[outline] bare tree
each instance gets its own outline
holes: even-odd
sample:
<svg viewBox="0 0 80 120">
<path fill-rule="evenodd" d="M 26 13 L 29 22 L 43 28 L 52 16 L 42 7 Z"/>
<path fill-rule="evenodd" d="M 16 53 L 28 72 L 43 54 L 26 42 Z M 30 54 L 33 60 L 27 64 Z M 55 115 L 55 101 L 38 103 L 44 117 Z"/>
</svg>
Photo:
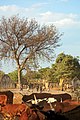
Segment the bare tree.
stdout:
<svg viewBox="0 0 80 120">
<path fill-rule="evenodd" d="M 3 58 L 12 59 L 16 61 L 18 72 L 18 83 L 20 86 L 21 76 L 21 71 L 27 67 L 25 66 L 30 67 L 30 65 L 35 65 L 39 62 L 38 60 L 44 57 L 47 60 L 51 60 L 54 54 L 54 48 L 58 47 L 59 46 L 58 41 L 60 39 L 61 33 L 60 35 L 56 29 L 56 27 L 52 25 L 48 26 L 45 25 L 41 26 L 38 23 L 35 19 L 27 20 L 29 19 L 20 18 L 17 16 L 13 16 L 9 18 L 2 17 L 0 23 L 0 58 L 3 59 Z"/>
</svg>

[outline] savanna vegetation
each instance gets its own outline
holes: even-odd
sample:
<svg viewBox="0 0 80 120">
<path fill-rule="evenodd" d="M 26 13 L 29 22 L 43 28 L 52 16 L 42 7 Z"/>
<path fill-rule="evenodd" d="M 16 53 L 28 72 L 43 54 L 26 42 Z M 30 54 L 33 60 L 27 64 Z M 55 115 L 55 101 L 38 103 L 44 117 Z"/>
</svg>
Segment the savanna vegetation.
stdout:
<svg viewBox="0 0 80 120">
<path fill-rule="evenodd" d="M 75 76 L 79 79 L 80 79 L 80 66 L 79 59 L 74 57 L 70 55 L 67 55 L 63 53 L 60 53 L 57 57 L 54 63 L 54 64 L 51 65 L 51 67 L 42 68 L 37 70 L 37 71 L 30 70 L 27 72 L 26 70 L 26 74 L 23 74 L 21 75 L 23 80 L 24 77 L 25 80 L 30 81 L 30 80 L 34 81 L 39 80 L 43 80 L 43 79 L 47 81 L 59 83 L 61 78 L 62 79 L 65 81 L 67 80 L 71 81 Z M 16 82 L 17 82 L 18 77 L 18 73 L 17 75 L 18 71 L 16 70 L 8 74 L 10 77 L 10 78 Z M 2 72 L 3 73 L 2 71 L 0 74 L 0 76 Z"/>
</svg>

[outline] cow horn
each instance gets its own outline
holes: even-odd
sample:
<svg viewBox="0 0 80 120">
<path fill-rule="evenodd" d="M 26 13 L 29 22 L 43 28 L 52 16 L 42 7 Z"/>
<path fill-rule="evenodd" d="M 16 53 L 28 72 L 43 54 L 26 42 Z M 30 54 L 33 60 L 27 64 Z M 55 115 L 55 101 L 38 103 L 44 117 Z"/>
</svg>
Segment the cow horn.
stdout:
<svg viewBox="0 0 80 120">
<path fill-rule="evenodd" d="M 52 111 L 56 111 L 55 110 L 52 105 L 50 101 L 49 105 L 50 103 L 50 107 Z"/>
<path fill-rule="evenodd" d="M 35 93 L 34 96 L 35 104 L 38 104 L 37 99 Z"/>
</svg>

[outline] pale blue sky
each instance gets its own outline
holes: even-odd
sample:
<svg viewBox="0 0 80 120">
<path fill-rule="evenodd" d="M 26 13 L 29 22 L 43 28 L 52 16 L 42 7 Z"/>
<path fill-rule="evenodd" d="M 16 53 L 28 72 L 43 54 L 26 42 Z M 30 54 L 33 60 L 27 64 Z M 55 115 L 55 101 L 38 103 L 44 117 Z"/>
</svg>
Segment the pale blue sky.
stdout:
<svg viewBox="0 0 80 120">
<path fill-rule="evenodd" d="M 0 0 L 0 19 L 3 16 L 10 16 L 14 15 L 19 14 L 19 16 L 24 17 L 30 18 L 28 19 L 34 18 L 41 24 L 54 24 L 57 28 L 60 33 L 64 33 L 64 34 L 61 38 L 60 44 L 61 43 L 62 45 L 60 47 L 55 50 L 56 55 L 57 55 L 62 52 L 66 53 L 64 54 L 69 54 L 75 57 L 78 56 L 80 56 L 80 0 Z M 9 66 L 8 62 L 7 65 L 2 64 L 2 66 L 1 70 L 2 70 L 7 73 L 15 69 L 15 67 L 7 67 Z M 44 67 L 50 65 L 45 63 L 43 65 Z"/>
</svg>

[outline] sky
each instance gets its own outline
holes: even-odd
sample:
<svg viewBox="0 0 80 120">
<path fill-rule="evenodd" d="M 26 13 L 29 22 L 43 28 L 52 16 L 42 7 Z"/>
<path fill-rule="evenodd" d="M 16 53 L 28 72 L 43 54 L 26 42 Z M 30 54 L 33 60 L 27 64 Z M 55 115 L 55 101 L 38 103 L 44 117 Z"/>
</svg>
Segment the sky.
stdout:
<svg viewBox="0 0 80 120">
<path fill-rule="evenodd" d="M 62 36 L 60 41 L 58 42 L 62 45 L 56 49 L 55 52 L 56 56 L 61 53 L 64 52 L 66 54 L 72 55 L 73 57 L 80 56 L 80 0 L 0 0 L 0 19 L 2 16 L 9 17 L 13 15 L 17 15 L 17 14 L 21 17 L 25 17 L 29 19 L 31 19 L 35 18 L 38 22 L 38 23 L 42 25 L 43 24 L 48 25 L 52 24 L 56 26 L 56 27 L 59 32 L 59 33 L 63 33 L 63 36 Z M 8 73 L 15 70 L 15 66 L 14 66 L 9 62 L 5 64 L 2 61 L 2 64 L 0 68 L 0 70 L 5 71 L 3 72 Z M 50 66 L 50 64 L 44 63 L 43 66 L 44 67 Z"/>
</svg>

